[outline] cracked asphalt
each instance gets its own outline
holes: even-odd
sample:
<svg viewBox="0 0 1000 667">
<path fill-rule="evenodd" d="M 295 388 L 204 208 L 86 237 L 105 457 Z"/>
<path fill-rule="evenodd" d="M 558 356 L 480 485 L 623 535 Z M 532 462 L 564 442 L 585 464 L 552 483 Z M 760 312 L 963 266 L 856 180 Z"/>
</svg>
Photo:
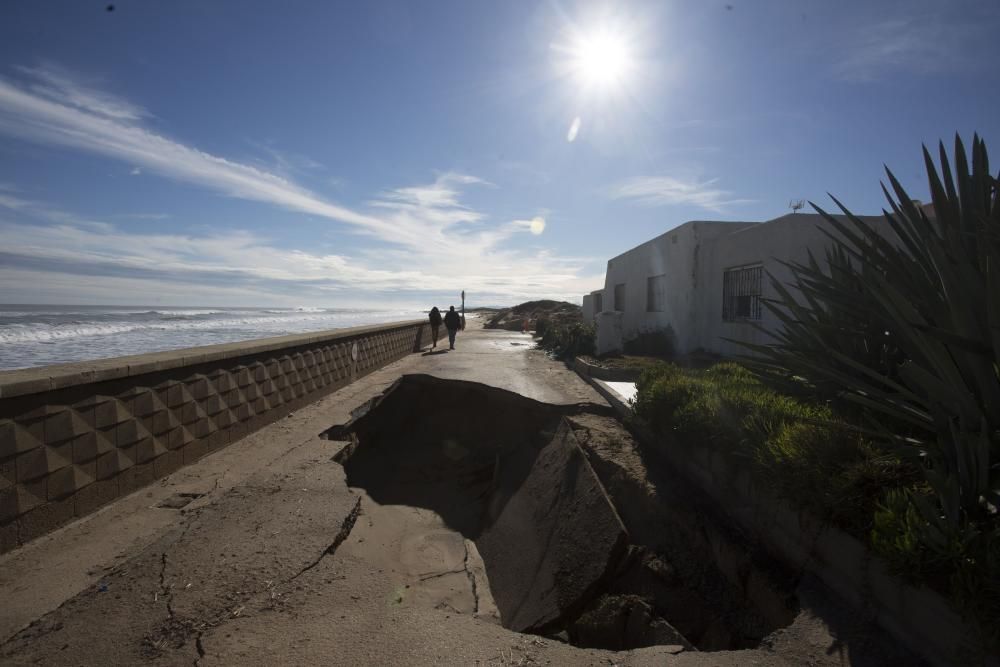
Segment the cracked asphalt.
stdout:
<svg viewBox="0 0 1000 667">
<path fill-rule="evenodd" d="M 451 529 L 431 510 L 378 504 L 360 490 L 347 487 L 343 467 L 331 459 L 345 443 L 320 439 L 320 432 L 349 418 L 350 410 L 384 390 L 402 373 L 417 372 L 483 382 L 555 404 L 605 401 L 567 368 L 525 345 L 529 338 L 519 333 L 471 330 L 460 335 L 455 352 L 414 354 L 379 371 L 149 487 L 0 558 L 0 663 L 7 665 L 453 665 L 723 665 L 840 664 L 843 657 L 824 652 L 831 643 L 830 634 L 815 623 L 787 629 L 779 640 L 760 650 L 675 655 L 676 647 L 654 647 L 625 652 L 579 649 L 553 640 L 510 632 L 501 626 L 476 546 Z M 176 510 L 159 504 L 180 494 L 191 494 L 191 502 Z"/>
</svg>

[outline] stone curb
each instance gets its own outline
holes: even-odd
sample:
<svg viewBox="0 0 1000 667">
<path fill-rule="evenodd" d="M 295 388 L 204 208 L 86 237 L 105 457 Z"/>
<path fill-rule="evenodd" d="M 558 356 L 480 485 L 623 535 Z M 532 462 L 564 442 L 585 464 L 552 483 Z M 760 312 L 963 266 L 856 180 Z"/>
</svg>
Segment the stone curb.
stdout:
<svg viewBox="0 0 1000 667">
<path fill-rule="evenodd" d="M 617 382 L 634 382 L 638 380 L 642 373 L 641 369 L 610 369 L 586 362 L 580 357 L 574 358 L 574 369 L 583 379 L 592 378 L 606 381 Z"/>
</svg>

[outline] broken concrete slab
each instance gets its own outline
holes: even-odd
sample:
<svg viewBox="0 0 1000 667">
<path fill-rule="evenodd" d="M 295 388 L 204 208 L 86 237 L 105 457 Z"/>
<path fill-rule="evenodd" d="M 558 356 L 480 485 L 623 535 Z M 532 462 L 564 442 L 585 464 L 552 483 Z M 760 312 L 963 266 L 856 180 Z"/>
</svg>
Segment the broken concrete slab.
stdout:
<svg viewBox="0 0 1000 667">
<path fill-rule="evenodd" d="M 542 632 L 559 627 L 580 611 L 615 568 L 628 545 L 628 536 L 613 506 L 582 452 L 568 424 L 563 420 L 553 438 L 538 449 L 527 445 L 500 459 L 494 491 L 487 505 L 483 531 L 476 541 L 487 567 L 491 588 L 505 626 L 518 631 Z"/>
<path fill-rule="evenodd" d="M 581 609 L 617 564 L 628 542 L 627 532 L 562 415 L 579 411 L 585 407 L 548 405 L 485 385 L 416 375 L 405 376 L 372 402 L 347 429 L 335 428 L 336 437 L 352 436 L 355 442 L 336 457 L 344 464 L 349 485 L 362 487 L 378 503 L 417 506 L 434 510 L 452 528 L 475 540 L 488 572 L 491 589 L 505 627 L 520 631 L 542 632 L 563 624 Z M 586 406 L 599 411 L 604 406 Z"/>
</svg>

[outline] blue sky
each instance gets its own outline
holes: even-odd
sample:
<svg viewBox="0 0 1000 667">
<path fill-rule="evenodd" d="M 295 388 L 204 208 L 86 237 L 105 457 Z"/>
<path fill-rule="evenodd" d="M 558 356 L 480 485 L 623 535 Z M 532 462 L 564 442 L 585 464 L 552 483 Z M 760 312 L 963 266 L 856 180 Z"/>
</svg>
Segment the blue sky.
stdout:
<svg viewBox="0 0 1000 667">
<path fill-rule="evenodd" d="M 862 214 L 880 211 L 882 164 L 890 166 L 915 197 L 926 198 L 920 145 L 980 133 L 988 143 L 1000 141 L 1000 94 L 991 71 L 1000 60 L 1000 6 L 993 2 L 739 2 L 256 2 L 154 2 L 67 0 L 63 2 L 5 1 L 0 14 L 0 303 L 417 307 L 447 301 L 464 287 L 473 306 L 547 297 L 572 299 L 602 285 L 606 259 L 690 219 L 765 220 L 784 214 L 791 198 L 827 203 L 828 191 Z"/>
</svg>

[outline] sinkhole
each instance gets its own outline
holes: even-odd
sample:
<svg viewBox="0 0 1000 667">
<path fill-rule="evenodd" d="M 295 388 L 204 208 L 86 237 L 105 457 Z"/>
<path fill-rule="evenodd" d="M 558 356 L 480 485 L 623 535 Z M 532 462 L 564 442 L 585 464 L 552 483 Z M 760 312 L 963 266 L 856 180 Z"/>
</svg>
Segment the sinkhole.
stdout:
<svg viewBox="0 0 1000 667">
<path fill-rule="evenodd" d="M 451 529 L 476 544 L 502 625 L 510 630 L 556 638 L 578 646 L 619 650 L 656 645 L 672 645 L 685 650 L 726 650 L 756 647 L 765 636 L 793 621 L 797 608 L 791 596 L 785 594 L 778 606 L 755 598 L 728 581 L 718 541 L 684 539 L 671 528 L 671 516 L 681 516 L 701 534 L 721 534 L 702 511 L 690 509 L 688 491 L 671 496 L 677 500 L 655 510 L 630 505 L 629 493 L 618 493 L 617 506 L 580 444 L 572 420 L 583 415 L 612 419 L 607 407 L 592 404 L 551 405 L 482 384 L 407 374 L 379 396 L 357 410 L 349 423 L 332 427 L 322 435 L 330 440 L 351 440 L 334 458 L 344 466 L 349 486 L 362 489 L 380 505 L 400 505 L 432 510 Z"/>
</svg>

